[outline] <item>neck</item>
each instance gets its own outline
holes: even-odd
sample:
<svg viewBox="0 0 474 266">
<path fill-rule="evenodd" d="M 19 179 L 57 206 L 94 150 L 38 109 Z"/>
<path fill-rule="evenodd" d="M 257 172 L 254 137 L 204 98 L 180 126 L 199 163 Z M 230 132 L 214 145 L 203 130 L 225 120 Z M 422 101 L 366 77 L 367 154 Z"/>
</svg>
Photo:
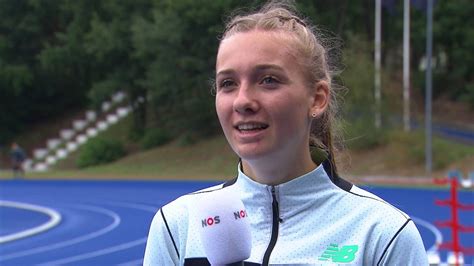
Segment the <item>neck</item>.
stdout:
<svg viewBox="0 0 474 266">
<path fill-rule="evenodd" d="M 242 171 L 253 180 L 259 183 L 269 185 L 278 185 L 289 181 L 295 178 L 303 175 L 315 169 L 317 165 L 312 161 L 309 150 L 305 150 L 300 154 L 296 154 L 293 156 L 277 156 L 279 155 L 268 157 L 249 160 L 242 160 Z"/>
</svg>

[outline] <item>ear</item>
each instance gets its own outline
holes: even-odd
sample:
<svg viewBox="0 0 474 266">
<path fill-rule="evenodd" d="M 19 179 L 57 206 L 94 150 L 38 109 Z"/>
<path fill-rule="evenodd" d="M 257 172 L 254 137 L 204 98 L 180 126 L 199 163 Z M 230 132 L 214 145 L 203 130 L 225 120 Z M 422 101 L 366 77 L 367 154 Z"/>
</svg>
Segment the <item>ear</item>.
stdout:
<svg viewBox="0 0 474 266">
<path fill-rule="evenodd" d="M 318 81 L 312 89 L 310 93 L 311 94 L 310 101 L 310 113 L 309 115 L 313 117 L 317 117 L 318 116 L 324 112 L 328 106 L 330 98 L 330 94 L 329 85 L 327 81 L 321 80 L 322 81 Z"/>
</svg>

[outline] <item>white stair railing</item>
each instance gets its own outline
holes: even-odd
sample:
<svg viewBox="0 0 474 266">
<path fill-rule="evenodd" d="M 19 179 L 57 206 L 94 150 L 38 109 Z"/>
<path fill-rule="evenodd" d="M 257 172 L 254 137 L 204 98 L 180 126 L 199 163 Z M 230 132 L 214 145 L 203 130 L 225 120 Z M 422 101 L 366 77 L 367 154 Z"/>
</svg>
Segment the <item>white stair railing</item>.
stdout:
<svg viewBox="0 0 474 266">
<path fill-rule="evenodd" d="M 42 172 L 46 171 L 57 162 L 66 158 L 89 140 L 127 116 L 132 110 L 131 106 L 123 107 L 117 107 L 114 113 L 111 109 L 125 100 L 126 94 L 120 91 L 112 95 L 111 101 L 104 101 L 101 105 L 101 110 L 105 113 L 109 112 L 102 121 L 98 121 L 98 117 L 97 113 L 91 110 L 85 111 L 85 119 L 77 119 L 72 122 L 72 128 L 62 129 L 59 132 L 59 138 L 48 139 L 46 143 L 46 148 L 41 148 L 33 150 L 33 159 L 27 159 L 24 164 L 25 171 L 31 171 Z M 137 102 L 142 103 L 143 99 Z"/>
</svg>

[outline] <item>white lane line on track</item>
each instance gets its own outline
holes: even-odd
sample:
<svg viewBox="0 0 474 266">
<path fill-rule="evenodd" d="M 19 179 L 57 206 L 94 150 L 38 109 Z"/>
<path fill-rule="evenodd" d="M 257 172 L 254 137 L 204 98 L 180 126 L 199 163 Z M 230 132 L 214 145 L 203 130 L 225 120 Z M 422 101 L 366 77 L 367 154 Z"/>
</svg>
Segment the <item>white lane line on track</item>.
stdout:
<svg viewBox="0 0 474 266">
<path fill-rule="evenodd" d="M 435 236 L 435 244 L 428 249 L 427 251 L 431 252 L 435 252 L 438 250 L 438 246 L 442 243 L 443 239 L 441 231 L 432 224 L 422 219 L 415 217 L 411 216 L 411 218 L 415 223 L 416 224 L 424 227 L 431 231 Z"/>
<path fill-rule="evenodd" d="M 46 231 L 58 225 L 61 220 L 61 216 L 58 212 L 53 209 L 42 206 L 24 203 L 18 202 L 0 200 L 0 206 L 13 207 L 11 208 L 23 209 L 31 211 L 38 212 L 48 215 L 51 218 L 46 222 L 39 226 L 25 230 L 15 233 L 0 237 L 0 244 L 16 240 L 38 234 Z"/>
<path fill-rule="evenodd" d="M 137 246 L 146 243 L 147 239 L 146 237 L 140 239 L 114 246 L 92 252 L 82 254 L 66 258 L 53 261 L 49 261 L 44 263 L 38 264 L 38 266 L 55 265 L 57 265 L 64 264 L 74 262 L 87 259 L 104 255 L 112 253 Z"/>
<path fill-rule="evenodd" d="M 85 205 L 71 205 L 76 208 L 83 209 L 104 214 L 112 218 L 113 222 L 107 226 L 99 230 L 83 236 L 60 242 L 27 250 L 8 254 L 0 256 L 0 261 L 3 261 L 19 257 L 30 255 L 52 250 L 61 248 L 76 244 L 98 237 L 111 231 L 115 229 L 121 222 L 121 220 L 118 214 L 112 211 L 102 208 L 93 206 Z"/>
<path fill-rule="evenodd" d="M 136 240 L 113 246 L 103 249 L 92 252 L 85 253 L 74 256 L 52 261 L 45 262 L 41 264 L 38 264 L 38 266 L 54 265 L 64 264 L 92 258 L 100 256 L 105 255 L 119 251 L 137 246 L 146 243 L 148 237 L 144 237 Z M 122 202 L 105 202 L 104 204 L 108 205 L 125 207 L 142 210 L 150 212 L 155 213 L 159 208 L 153 206 L 141 204 Z M 132 263 L 139 262 L 137 261 L 127 262 L 125 263 Z M 140 264 L 142 263 L 142 259 L 140 259 Z"/>
</svg>

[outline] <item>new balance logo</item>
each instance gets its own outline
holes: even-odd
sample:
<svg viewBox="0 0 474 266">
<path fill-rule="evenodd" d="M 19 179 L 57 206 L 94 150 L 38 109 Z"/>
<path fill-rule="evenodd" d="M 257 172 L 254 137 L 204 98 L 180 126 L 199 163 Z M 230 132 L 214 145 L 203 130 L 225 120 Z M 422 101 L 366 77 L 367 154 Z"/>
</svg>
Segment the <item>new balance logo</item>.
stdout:
<svg viewBox="0 0 474 266">
<path fill-rule="evenodd" d="M 347 263 L 351 262 L 355 259 L 355 255 L 358 250 L 358 246 L 356 245 L 352 245 L 342 246 L 340 249 L 337 244 L 330 244 L 320 257 L 319 256 L 319 261 L 330 261 L 338 263 Z"/>
</svg>

